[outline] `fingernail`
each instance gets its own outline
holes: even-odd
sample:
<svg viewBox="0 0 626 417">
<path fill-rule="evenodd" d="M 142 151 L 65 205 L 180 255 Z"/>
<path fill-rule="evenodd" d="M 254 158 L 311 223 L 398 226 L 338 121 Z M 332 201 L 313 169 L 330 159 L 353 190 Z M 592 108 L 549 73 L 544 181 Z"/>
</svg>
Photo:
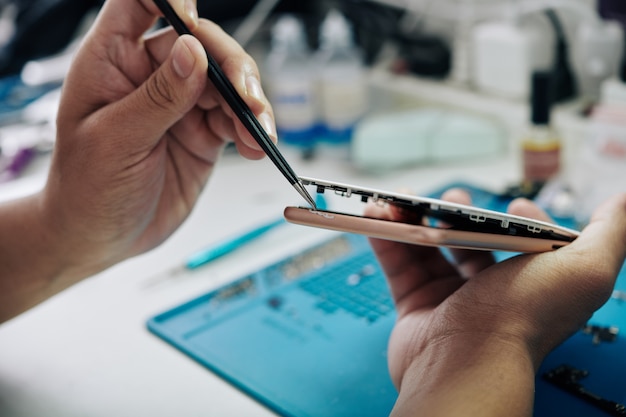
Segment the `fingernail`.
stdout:
<svg viewBox="0 0 626 417">
<path fill-rule="evenodd" d="M 195 26 L 198 22 L 198 17 L 197 10 L 196 6 L 194 2 L 190 0 L 185 1 L 185 12 L 194 24 Z"/>
<path fill-rule="evenodd" d="M 193 70 L 196 61 L 194 56 L 189 48 L 186 44 L 183 39 L 178 39 L 174 45 L 174 48 L 172 54 L 172 65 L 175 72 L 178 76 L 184 79 L 188 78 L 191 74 Z"/>
<path fill-rule="evenodd" d="M 264 129 L 268 135 L 274 139 L 276 139 L 276 132 L 273 119 L 268 113 L 264 112 L 259 116 L 259 120 Z"/>
<path fill-rule="evenodd" d="M 265 101 L 263 91 L 261 85 L 259 81 L 256 77 L 252 76 L 248 76 L 246 79 L 246 86 L 247 94 L 252 97 L 259 101 Z"/>
</svg>

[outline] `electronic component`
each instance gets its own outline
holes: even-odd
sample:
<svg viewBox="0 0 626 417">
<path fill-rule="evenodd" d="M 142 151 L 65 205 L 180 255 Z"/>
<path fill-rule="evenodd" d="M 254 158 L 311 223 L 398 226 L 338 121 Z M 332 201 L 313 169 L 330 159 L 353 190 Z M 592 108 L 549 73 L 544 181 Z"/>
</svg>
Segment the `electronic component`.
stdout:
<svg viewBox="0 0 626 417">
<path fill-rule="evenodd" d="M 303 253 L 297 255 L 287 261 L 280 264 L 272 268 L 268 272 L 268 276 L 272 276 L 279 274 L 284 280 L 289 281 L 299 279 L 306 274 L 309 274 L 343 258 L 349 254 L 352 249 L 350 241 L 341 235 L 339 238 L 332 240 L 325 244 L 311 249 Z"/>
<path fill-rule="evenodd" d="M 251 276 L 246 278 L 225 286 L 214 293 L 216 294 L 211 298 L 211 302 L 215 304 L 228 301 L 235 298 L 241 298 L 247 296 L 254 295 L 257 291 L 253 276 Z"/>
<path fill-rule="evenodd" d="M 578 369 L 569 365 L 563 364 L 554 369 L 543 374 L 543 379 L 550 383 L 567 392 L 606 412 L 612 416 L 626 416 L 626 405 L 609 400 L 587 390 L 579 381 L 587 377 L 590 373 L 586 370 Z"/>
<path fill-rule="evenodd" d="M 619 328 L 612 326 L 602 326 L 586 324 L 582 329 L 582 332 L 592 336 L 593 345 L 597 345 L 603 342 L 614 342 L 616 339 L 619 332 Z"/>
</svg>

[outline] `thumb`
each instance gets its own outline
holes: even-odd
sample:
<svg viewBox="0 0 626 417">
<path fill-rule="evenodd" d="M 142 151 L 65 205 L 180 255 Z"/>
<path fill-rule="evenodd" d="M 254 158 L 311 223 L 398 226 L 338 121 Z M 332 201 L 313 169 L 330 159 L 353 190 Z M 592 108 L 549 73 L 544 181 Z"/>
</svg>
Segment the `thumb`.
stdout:
<svg viewBox="0 0 626 417">
<path fill-rule="evenodd" d="M 176 40 L 168 57 L 161 65 L 142 85 L 120 102 L 115 111 L 116 121 L 115 126 L 127 134 L 132 134 L 136 141 L 125 145 L 135 147 L 141 143 L 150 147 L 157 142 L 168 129 L 185 115 L 196 104 L 206 85 L 208 64 L 205 50 L 197 39 L 189 35 L 183 35 Z"/>
</svg>

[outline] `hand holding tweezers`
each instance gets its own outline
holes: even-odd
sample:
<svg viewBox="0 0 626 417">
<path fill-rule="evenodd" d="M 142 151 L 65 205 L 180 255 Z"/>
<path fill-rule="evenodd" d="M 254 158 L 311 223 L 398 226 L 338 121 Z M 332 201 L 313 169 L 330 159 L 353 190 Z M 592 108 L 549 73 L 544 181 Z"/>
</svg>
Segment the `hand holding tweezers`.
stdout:
<svg viewBox="0 0 626 417">
<path fill-rule="evenodd" d="M 278 149 L 251 110 L 237 92 L 216 61 L 205 49 L 208 60 L 208 76 L 242 123 L 273 163 L 302 197 L 315 209 L 315 201 L 307 191 L 296 174 L 284 158 Z M 176 13 L 167 0 L 153 0 L 168 21 L 176 31 L 180 35 L 186 34 L 193 35 L 183 21 Z"/>
</svg>

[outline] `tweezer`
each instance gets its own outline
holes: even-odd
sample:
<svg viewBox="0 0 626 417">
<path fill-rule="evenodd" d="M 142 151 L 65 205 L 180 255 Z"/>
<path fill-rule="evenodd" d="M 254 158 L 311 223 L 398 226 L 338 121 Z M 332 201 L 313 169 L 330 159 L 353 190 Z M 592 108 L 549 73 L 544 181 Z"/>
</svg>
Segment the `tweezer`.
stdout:
<svg viewBox="0 0 626 417">
<path fill-rule="evenodd" d="M 225 75 L 215 60 L 205 49 L 208 60 L 208 76 L 209 78 L 245 127 L 250 133 L 273 163 L 302 197 L 314 208 L 316 208 L 315 202 L 298 177 L 277 148 L 250 109 L 237 92 L 231 82 Z M 169 3 L 165 0 L 153 0 L 169 22 L 179 35 L 193 35 L 188 28 Z"/>
</svg>

